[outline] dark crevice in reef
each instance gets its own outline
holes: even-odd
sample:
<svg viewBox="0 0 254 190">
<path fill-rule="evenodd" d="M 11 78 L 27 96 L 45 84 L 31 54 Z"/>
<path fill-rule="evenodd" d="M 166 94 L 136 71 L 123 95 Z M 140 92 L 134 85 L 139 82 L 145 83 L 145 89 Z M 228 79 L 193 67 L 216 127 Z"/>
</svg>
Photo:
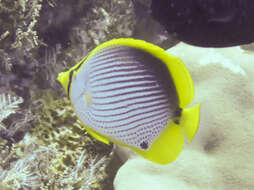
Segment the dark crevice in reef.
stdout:
<svg viewBox="0 0 254 190">
<path fill-rule="evenodd" d="M 61 2 L 60 1 L 54 6 L 50 5 L 46 2 L 44 2 L 43 7 L 40 14 L 40 18 L 38 21 L 38 26 L 40 29 L 38 33 L 41 38 L 45 44 L 49 46 L 53 46 L 58 43 L 62 43 L 63 47 L 67 47 L 70 43 L 68 40 L 68 35 L 73 26 L 78 25 L 80 22 L 80 18 L 85 17 L 87 12 L 91 8 L 92 4 L 91 0 L 82 1 L 80 0 L 74 3 L 71 1 L 66 0 Z"/>
</svg>

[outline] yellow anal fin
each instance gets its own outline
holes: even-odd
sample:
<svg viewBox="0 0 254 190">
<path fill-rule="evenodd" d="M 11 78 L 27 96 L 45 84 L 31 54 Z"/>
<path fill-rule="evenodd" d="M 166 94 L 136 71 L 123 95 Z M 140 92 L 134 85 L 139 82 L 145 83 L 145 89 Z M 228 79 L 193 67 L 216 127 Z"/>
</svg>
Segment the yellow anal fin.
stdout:
<svg viewBox="0 0 254 190">
<path fill-rule="evenodd" d="M 91 129 L 87 127 L 85 127 L 85 128 L 90 135 L 99 141 L 105 143 L 105 144 L 109 144 L 109 140 L 97 133 Z"/>
<path fill-rule="evenodd" d="M 180 126 L 175 124 L 172 120 L 160 135 L 153 143 L 148 150 L 133 149 L 136 152 L 140 155 L 147 159 L 156 163 L 163 164 L 167 164 L 174 161 L 179 155 L 182 150 L 184 143 L 184 137 L 183 132 Z"/>
<path fill-rule="evenodd" d="M 183 109 L 181 118 L 180 119 L 180 124 L 184 129 L 184 131 L 189 141 L 192 141 L 198 129 L 200 117 L 200 104 L 198 104 L 194 106 L 186 109 Z"/>
</svg>

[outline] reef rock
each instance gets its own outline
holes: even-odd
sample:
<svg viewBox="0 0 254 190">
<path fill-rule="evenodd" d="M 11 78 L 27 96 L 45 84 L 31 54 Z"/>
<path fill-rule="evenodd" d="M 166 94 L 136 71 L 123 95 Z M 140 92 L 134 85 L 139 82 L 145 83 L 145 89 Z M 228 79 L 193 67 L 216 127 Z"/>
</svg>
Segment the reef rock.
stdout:
<svg viewBox="0 0 254 190">
<path fill-rule="evenodd" d="M 239 47 L 225 48 L 218 49 L 210 48 L 199 48 L 181 43 L 176 46 L 168 50 L 169 53 L 181 58 L 189 69 L 193 77 L 195 88 L 195 98 L 193 104 L 201 103 L 201 117 L 199 130 L 193 142 L 191 143 L 186 142 L 183 151 L 176 161 L 168 165 L 158 165 L 145 160 L 136 156 L 132 157 L 120 168 L 114 181 L 115 190 L 151 190 L 155 189 L 166 190 L 212 190 L 216 189 L 221 190 L 236 190 L 243 189 L 247 190 L 254 189 L 254 166 L 253 162 L 254 154 L 254 130 L 253 126 L 254 120 L 254 67 L 253 63 L 254 57 L 254 53 L 244 50 Z"/>
</svg>

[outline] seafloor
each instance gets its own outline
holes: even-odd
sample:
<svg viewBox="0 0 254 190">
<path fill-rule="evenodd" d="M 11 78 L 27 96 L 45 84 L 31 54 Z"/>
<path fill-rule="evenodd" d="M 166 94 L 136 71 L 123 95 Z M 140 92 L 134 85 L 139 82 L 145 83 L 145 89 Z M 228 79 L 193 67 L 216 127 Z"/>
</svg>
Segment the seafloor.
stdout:
<svg viewBox="0 0 254 190">
<path fill-rule="evenodd" d="M 152 189 L 167 190 L 254 190 L 254 132 L 253 128 L 254 118 L 254 60 L 253 45 L 220 49 L 208 48 L 199 48 L 181 43 L 174 45 L 178 42 L 165 32 L 147 13 L 147 6 L 151 0 L 140 0 L 139 10 L 135 9 L 131 0 L 12 0 L 0 0 L 0 190 L 35 190 L 40 189 L 51 190 L 55 189 L 70 190 L 148 190 Z M 181 58 L 188 68 L 193 78 L 195 87 L 195 99 L 193 104 L 200 103 L 201 109 L 200 128 L 192 144 L 186 144 L 179 158 L 172 164 L 161 166 L 145 160 L 124 150 L 97 141 L 88 134 L 77 118 L 69 101 L 60 85 L 56 80 L 58 73 L 71 67 L 84 57 L 94 48 L 101 43 L 118 37 L 133 37 L 149 41 L 167 49 L 169 53 Z"/>
</svg>

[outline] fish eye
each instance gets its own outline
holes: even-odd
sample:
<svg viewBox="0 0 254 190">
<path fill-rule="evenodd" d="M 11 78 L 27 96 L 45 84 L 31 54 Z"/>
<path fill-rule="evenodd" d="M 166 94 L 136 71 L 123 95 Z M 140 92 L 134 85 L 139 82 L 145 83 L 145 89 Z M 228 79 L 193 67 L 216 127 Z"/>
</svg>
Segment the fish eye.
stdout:
<svg viewBox="0 0 254 190">
<path fill-rule="evenodd" d="M 144 141 L 140 144 L 140 147 L 145 150 L 148 148 L 148 142 Z"/>
</svg>

